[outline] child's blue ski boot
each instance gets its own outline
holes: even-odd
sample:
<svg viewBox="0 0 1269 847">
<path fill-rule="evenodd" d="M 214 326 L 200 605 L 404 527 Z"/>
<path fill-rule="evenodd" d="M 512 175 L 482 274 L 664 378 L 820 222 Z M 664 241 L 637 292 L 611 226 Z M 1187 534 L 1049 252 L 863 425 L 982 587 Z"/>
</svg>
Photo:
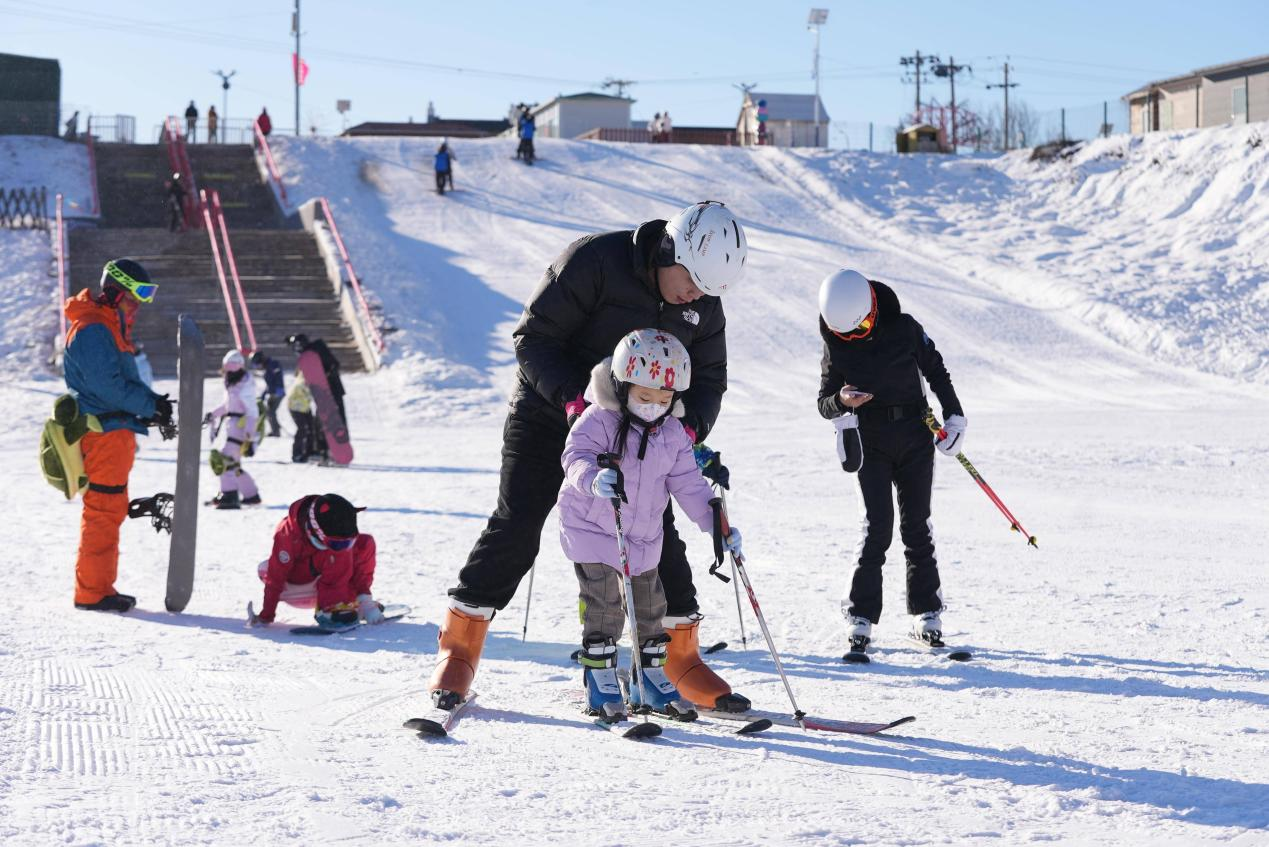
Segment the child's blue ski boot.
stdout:
<svg viewBox="0 0 1269 847">
<path fill-rule="evenodd" d="M 640 651 L 640 665 L 644 683 L 642 692 L 637 678 L 632 675 L 630 682 L 630 701 L 633 709 L 639 710 L 642 694 L 646 693 L 648 707 L 653 711 L 679 721 L 692 721 L 697 719 L 698 714 L 694 705 L 689 701 L 681 697 L 676 687 L 669 680 L 664 670 L 666 659 L 666 644 L 671 640 L 667 634 L 661 634 L 644 641 Z"/>
<path fill-rule="evenodd" d="M 617 649 L 614 639 L 598 636 L 584 638 L 582 649 L 578 655 L 578 661 L 584 668 L 584 682 L 587 694 L 586 713 L 610 723 L 615 723 L 626 719 L 626 708 L 616 671 Z"/>
</svg>

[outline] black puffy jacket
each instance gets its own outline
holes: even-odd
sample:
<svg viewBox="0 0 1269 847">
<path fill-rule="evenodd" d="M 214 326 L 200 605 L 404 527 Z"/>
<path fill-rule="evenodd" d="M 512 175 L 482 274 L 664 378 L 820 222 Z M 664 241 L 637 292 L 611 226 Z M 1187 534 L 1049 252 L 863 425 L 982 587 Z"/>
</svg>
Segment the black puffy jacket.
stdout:
<svg viewBox="0 0 1269 847">
<path fill-rule="evenodd" d="M 870 280 L 878 300 L 877 324 L 867 338 L 847 342 L 834 335 L 821 318 L 819 323 L 824 345 L 819 403 L 819 412 L 826 418 L 835 418 L 848 411 L 838 397 L 839 390 L 848 383 L 874 396 L 861 409 L 875 410 L 891 406 L 909 406 L 927 402 L 920 379 L 923 375 L 938 399 L 944 416 L 963 413 L 942 357 L 920 324 L 912 316 L 902 312 L 897 296 L 886 284 Z"/>
<path fill-rule="evenodd" d="M 692 364 L 691 388 L 684 394 L 685 421 L 702 441 L 715 423 L 726 387 L 725 317 L 720 299 L 709 295 L 686 305 L 674 305 L 662 301 L 651 260 L 666 228 L 663 219 L 642 223 L 637 230 L 602 233 L 581 238 L 570 245 L 549 268 L 527 303 L 513 336 L 519 368 L 512 403 L 517 412 L 565 426 L 564 405 L 585 391 L 593 366 L 610 355 L 623 335 L 641 328 L 658 328 L 672 333 L 688 348 Z"/>
</svg>

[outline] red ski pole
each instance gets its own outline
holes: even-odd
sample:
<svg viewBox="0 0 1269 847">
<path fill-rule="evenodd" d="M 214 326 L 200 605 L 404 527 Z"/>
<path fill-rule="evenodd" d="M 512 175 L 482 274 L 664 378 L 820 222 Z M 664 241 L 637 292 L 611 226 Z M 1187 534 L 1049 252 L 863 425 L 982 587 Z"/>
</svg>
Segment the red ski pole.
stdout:
<svg viewBox="0 0 1269 847">
<path fill-rule="evenodd" d="M 959 451 L 955 457 L 961 465 L 965 469 L 1004 516 L 1009 520 L 1012 530 L 1019 532 L 1026 538 L 1028 544 L 1038 549 L 1037 539 L 1034 535 L 1030 535 L 1004 504 L 963 453 Z M 946 435 L 931 409 L 927 409 L 924 419 L 927 426 L 934 435 L 941 440 Z"/>
</svg>

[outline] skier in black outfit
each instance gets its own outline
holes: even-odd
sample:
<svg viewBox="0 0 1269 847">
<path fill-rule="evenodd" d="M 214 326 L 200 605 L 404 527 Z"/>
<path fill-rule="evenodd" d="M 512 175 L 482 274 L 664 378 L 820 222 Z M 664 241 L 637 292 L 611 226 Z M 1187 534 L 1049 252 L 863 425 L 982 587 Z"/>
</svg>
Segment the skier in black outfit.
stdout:
<svg viewBox="0 0 1269 847">
<path fill-rule="evenodd" d="M 340 364 L 325 342 L 321 339 L 310 340 L 306 334 L 296 334 L 288 337 L 287 342 L 291 346 L 297 357 L 302 353 L 311 350 L 319 356 L 333 398 L 344 422 L 345 430 L 348 430 L 348 419 L 345 409 L 344 398 L 345 392 L 340 376 Z"/>
<path fill-rule="evenodd" d="M 863 537 L 842 610 L 850 627 L 851 653 L 862 654 L 871 640 L 871 626 L 879 621 L 882 608 L 882 566 L 893 535 L 894 511 L 891 488 L 896 488 L 906 563 L 907 610 L 913 619 L 913 636 L 928 643 L 940 641 L 943 601 L 930 520 L 934 448 L 953 456 L 962 449 L 966 421 L 941 355 L 918 321 L 901 310 L 897 296 L 887 285 L 845 269 L 825 278 L 820 290 L 820 332 L 824 342 L 819 412 L 836 423 L 840 438 L 839 453 L 847 470 L 856 470 L 864 504 Z M 937 396 L 946 422 L 942 439 L 935 442 L 923 418 L 928 404 L 922 385 L 923 376 Z M 862 441 L 862 467 L 852 445 Z"/>
<path fill-rule="evenodd" d="M 179 172 L 174 172 L 170 180 L 166 181 L 165 186 L 168 197 L 169 219 L 169 231 L 174 232 L 184 229 L 184 203 L 186 195 L 186 191 L 181 181 L 181 176 Z"/>
<path fill-rule="evenodd" d="M 265 402 L 270 437 L 280 437 L 280 426 L 277 416 L 277 410 L 286 393 L 284 382 L 284 372 L 282 366 L 275 358 L 268 356 L 262 351 L 256 350 L 251 359 L 252 368 L 264 371 L 265 389 L 260 398 Z"/>
<path fill-rule="evenodd" d="M 729 210 L 717 202 L 691 205 L 670 221 L 652 220 L 633 230 L 590 235 L 571 244 L 549 268 L 529 300 L 513 335 L 519 370 L 505 427 L 498 505 L 460 573 L 440 635 L 438 661 L 430 686 L 436 706 L 452 709 L 470 689 L 491 617 L 507 605 L 538 554 L 541 530 L 556 500 L 563 477 L 560 459 L 569 426 L 586 406 L 583 396 L 593 366 L 610 355 L 618 340 L 633 330 L 651 327 L 671 332 L 689 348 L 692 364 L 691 388 L 682 397 L 687 412 L 682 419 L 695 443 L 702 443 L 714 425 L 726 386 L 725 316 L 719 296 L 742 276 L 747 247 L 743 231 Z M 700 615 L 684 545 L 675 530 L 672 510 L 664 512 L 664 540 L 659 568 L 668 603 L 666 626 L 671 639 L 666 671 L 683 696 L 706 707 L 745 711 L 750 705 L 704 664 L 697 648 Z"/>
</svg>

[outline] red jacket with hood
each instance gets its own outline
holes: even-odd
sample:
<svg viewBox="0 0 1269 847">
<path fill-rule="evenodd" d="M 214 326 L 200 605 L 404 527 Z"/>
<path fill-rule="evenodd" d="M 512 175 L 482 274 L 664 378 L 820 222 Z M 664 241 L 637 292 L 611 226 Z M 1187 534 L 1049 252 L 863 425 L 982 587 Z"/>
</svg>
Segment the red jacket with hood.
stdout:
<svg viewBox="0 0 1269 847">
<path fill-rule="evenodd" d="M 304 527 L 309 504 L 318 495 L 310 495 L 294 502 L 285 518 L 277 526 L 265 581 L 264 602 L 260 617 L 272 621 L 282 591 L 287 583 L 304 584 L 316 581 L 317 608 L 324 611 L 340 603 L 354 603 L 358 595 L 371 593 L 376 561 L 376 546 L 372 535 L 360 533 L 353 546 L 343 551 L 321 550 L 313 546 Z"/>
</svg>

